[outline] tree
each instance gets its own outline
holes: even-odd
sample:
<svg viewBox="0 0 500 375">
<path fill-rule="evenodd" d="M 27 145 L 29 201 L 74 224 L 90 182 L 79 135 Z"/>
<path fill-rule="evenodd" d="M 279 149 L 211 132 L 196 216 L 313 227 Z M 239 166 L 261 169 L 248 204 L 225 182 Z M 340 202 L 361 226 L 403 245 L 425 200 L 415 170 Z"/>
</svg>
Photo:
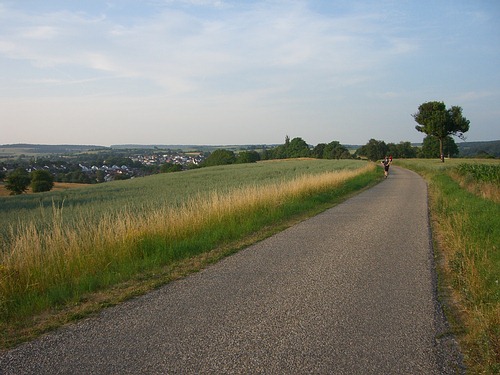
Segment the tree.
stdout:
<svg viewBox="0 0 500 375">
<path fill-rule="evenodd" d="M 440 156 L 441 152 L 449 157 L 455 156 L 459 154 L 458 148 L 455 142 L 451 136 L 447 136 L 443 141 L 442 151 L 440 148 L 440 142 L 436 137 L 428 136 L 425 137 L 421 148 L 418 154 L 419 158 L 436 158 Z"/>
<path fill-rule="evenodd" d="M 273 150 L 272 148 L 271 156 L 271 159 L 284 159 L 288 158 L 288 148 L 289 142 L 288 145 L 286 144 L 276 146 Z"/>
<path fill-rule="evenodd" d="M 131 178 L 132 177 L 125 173 L 117 173 L 113 175 L 113 180 L 115 181 L 126 180 Z"/>
<path fill-rule="evenodd" d="M 442 162 L 444 162 L 444 152 L 443 145 L 445 138 L 451 135 L 457 136 L 462 139 L 465 139 L 464 133 L 468 131 L 470 122 L 462 114 L 462 108 L 458 106 L 453 106 L 447 110 L 443 102 L 432 101 L 421 104 L 416 113 L 412 115 L 417 123 L 420 124 L 415 127 L 417 131 L 422 132 L 439 140 L 440 157 Z"/>
<path fill-rule="evenodd" d="M 50 191 L 54 185 L 54 177 L 49 171 L 45 170 L 36 170 L 31 173 L 31 188 L 34 193 Z"/>
<path fill-rule="evenodd" d="M 404 142 L 402 141 L 398 144 L 391 143 L 387 144 L 387 148 L 388 146 L 387 154 L 392 156 L 395 158 L 415 158 L 417 155 L 418 148 L 417 147 L 413 147 L 410 142 Z"/>
<path fill-rule="evenodd" d="M 333 141 L 328 144 L 325 147 L 323 151 L 323 158 L 326 159 L 346 159 L 351 158 L 350 152 L 349 151 L 346 147 L 342 145 L 337 141 Z"/>
<path fill-rule="evenodd" d="M 260 158 L 262 160 L 270 160 L 274 158 L 274 149 L 270 149 L 266 148 L 262 150 Z"/>
<path fill-rule="evenodd" d="M 101 183 L 105 182 L 105 172 L 101 170 L 97 170 L 95 175 L 96 181 L 97 183 Z"/>
<path fill-rule="evenodd" d="M 9 174 L 6 179 L 6 183 L 5 187 L 9 190 L 11 195 L 18 195 L 24 193 L 28 188 L 30 184 L 31 180 L 30 176 L 26 170 L 22 168 L 18 168 Z"/>
<path fill-rule="evenodd" d="M 319 159 L 323 158 L 325 147 L 326 149 L 327 144 L 323 143 L 318 143 L 313 149 L 311 153 L 311 157 L 312 156 Z"/>
<path fill-rule="evenodd" d="M 291 140 L 288 135 L 285 138 L 285 143 L 276 147 L 272 150 L 272 155 L 274 159 L 296 158 L 303 157 L 310 157 L 311 153 L 310 149 L 307 143 L 301 138 L 297 137 Z"/>
<path fill-rule="evenodd" d="M 309 157 L 311 153 L 308 145 L 302 138 L 298 137 L 296 137 L 290 141 L 288 146 L 287 149 L 288 157 L 292 158 Z"/>
<path fill-rule="evenodd" d="M 237 154 L 236 163 L 254 163 L 260 160 L 260 154 L 256 151 L 243 151 Z"/>
<path fill-rule="evenodd" d="M 208 156 L 203 163 L 203 166 L 207 166 L 224 165 L 231 164 L 235 163 L 236 159 L 236 157 L 233 151 L 228 150 L 224 149 L 217 149 Z"/>
<path fill-rule="evenodd" d="M 383 159 L 387 155 L 388 149 L 386 142 L 373 139 L 370 139 L 368 143 L 360 148 L 356 151 L 356 155 L 363 156 L 367 157 L 369 160 L 374 161 Z"/>
<path fill-rule="evenodd" d="M 166 162 L 167 163 L 162 164 L 160 168 L 160 173 L 170 173 L 175 172 L 182 171 L 183 167 L 179 164 L 170 163 Z"/>
</svg>

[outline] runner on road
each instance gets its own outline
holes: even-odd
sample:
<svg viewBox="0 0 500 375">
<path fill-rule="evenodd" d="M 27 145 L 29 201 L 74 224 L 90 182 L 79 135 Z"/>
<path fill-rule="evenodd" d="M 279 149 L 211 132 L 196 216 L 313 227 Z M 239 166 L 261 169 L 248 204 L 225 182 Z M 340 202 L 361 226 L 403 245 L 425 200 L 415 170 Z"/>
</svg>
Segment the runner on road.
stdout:
<svg viewBox="0 0 500 375">
<path fill-rule="evenodd" d="M 384 175 L 386 179 L 388 176 L 389 171 L 389 167 L 392 162 L 392 160 L 387 156 L 380 162 L 383 164 L 384 168 Z"/>
</svg>

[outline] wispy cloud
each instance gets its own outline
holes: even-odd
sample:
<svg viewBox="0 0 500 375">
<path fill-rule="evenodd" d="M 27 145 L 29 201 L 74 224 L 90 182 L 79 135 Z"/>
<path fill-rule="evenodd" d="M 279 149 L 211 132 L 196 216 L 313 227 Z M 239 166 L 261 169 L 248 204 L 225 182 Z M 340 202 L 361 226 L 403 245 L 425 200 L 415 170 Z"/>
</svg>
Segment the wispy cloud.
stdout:
<svg viewBox="0 0 500 375">
<path fill-rule="evenodd" d="M 57 67 L 73 70 L 80 69 L 115 74 L 120 77 L 143 78 L 171 93 L 209 90 L 216 86 L 237 88 L 242 91 L 255 89 L 260 90 L 270 85 L 300 85 L 305 80 L 333 81 L 336 86 L 350 85 L 367 77 L 366 70 L 373 70 L 382 65 L 389 55 L 410 53 L 414 48 L 412 42 L 400 37 L 396 38 L 380 28 L 377 14 L 364 14 L 353 16 L 322 15 L 311 11 L 304 2 L 293 2 L 287 7 L 277 4 L 256 3 L 234 13 L 230 8 L 208 15 L 179 8 L 173 9 L 162 7 L 160 13 L 138 18 L 124 25 L 112 17 L 76 12 L 61 11 L 30 15 L 10 12 L 2 18 L 11 17 L 11 21 L 7 23 L 0 38 L 0 52 L 12 59 L 28 60 L 37 67 Z M 174 3 L 192 4 L 222 8 L 225 3 L 218 1 L 178 1 Z"/>
<path fill-rule="evenodd" d="M 454 98 L 457 102 L 464 103 L 481 100 L 486 98 L 490 98 L 495 97 L 500 98 L 500 93 L 498 90 L 497 92 L 491 91 L 471 91 L 467 92 L 461 93 L 455 96 Z"/>
<path fill-rule="evenodd" d="M 181 125 L 192 133 L 201 134 L 232 134 L 236 123 L 247 127 L 242 135 L 253 134 L 255 139 L 271 133 L 281 139 L 287 128 L 298 129 L 305 127 L 319 138 L 335 135 L 350 143 L 354 137 L 378 137 L 365 129 L 390 122 L 392 127 L 388 133 L 403 140 L 406 129 L 400 125 L 412 120 L 410 114 L 425 100 L 451 100 L 450 105 L 472 103 L 478 108 L 482 99 L 491 102 L 497 99 L 500 28 L 495 20 L 500 16 L 499 7 L 489 2 L 445 2 L 355 1 L 262 0 L 252 1 L 196 0 L 121 0 L 73 2 L 59 0 L 27 1 L 0 3 L 0 98 L 9 100 L 10 120 L 26 123 L 45 117 L 62 128 L 69 123 L 95 122 L 100 128 L 112 123 L 126 124 L 130 130 L 143 118 L 161 134 L 174 134 Z M 82 111 L 93 111 L 94 115 L 78 113 L 79 103 Z M 205 123 L 207 131 L 195 130 Z M 52 114 L 56 107 L 61 116 Z"/>
</svg>

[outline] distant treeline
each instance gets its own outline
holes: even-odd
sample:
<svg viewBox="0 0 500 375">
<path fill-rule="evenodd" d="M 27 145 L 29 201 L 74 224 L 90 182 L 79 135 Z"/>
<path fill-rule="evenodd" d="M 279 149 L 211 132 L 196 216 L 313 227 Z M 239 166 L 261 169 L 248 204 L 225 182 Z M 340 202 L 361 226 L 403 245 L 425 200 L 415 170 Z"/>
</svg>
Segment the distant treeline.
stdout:
<svg viewBox="0 0 500 375">
<path fill-rule="evenodd" d="M 468 142 L 463 142 L 457 143 L 458 148 L 460 157 L 489 157 L 500 158 L 500 139 L 495 141 Z"/>
<path fill-rule="evenodd" d="M 4 145 L 0 145 L 0 149 L 4 149 L 4 151 L 10 151 L 17 156 L 22 153 L 30 155 L 31 154 L 68 154 L 82 152 L 86 152 L 94 150 L 102 150 L 109 149 L 108 147 L 92 145 L 55 145 L 33 144 L 8 144 Z"/>
</svg>

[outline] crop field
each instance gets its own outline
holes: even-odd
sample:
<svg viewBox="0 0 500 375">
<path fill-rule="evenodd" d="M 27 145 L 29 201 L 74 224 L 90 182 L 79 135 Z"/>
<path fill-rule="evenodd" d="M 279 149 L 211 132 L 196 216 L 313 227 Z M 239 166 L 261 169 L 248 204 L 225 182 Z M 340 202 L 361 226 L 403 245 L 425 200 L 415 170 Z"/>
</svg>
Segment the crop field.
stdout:
<svg viewBox="0 0 500 375">
<path fill-rule="evenodd" d="M 55 182 L 52 191 L 57 191 L 70 189 L 82 187 L 87 187 L 90 185 L 86 184 L 74 183 L 69 183 Z M 0 197 L 4 197 L 9 196 L 11 195 L 9 190 L 5 188 L 5 184 L 0 182 Z M 31 188 L 29 188 L 26 193 L 30 194 L 32 193 Z"/>
<path fill-rule="evenodd" d="M 96 185 L 88 185 L 81 188 L 58 190 L 41 194 L 0 197 L 0 237 L 5 239 L 8 233 L 17 232 L 18 224 L 30 222 L 43 226 L 52 215 L 54 208 L 64 212 L 64 221 L 68 225 L 83 218 L 97 224 L 103 214 L 137 211 L 145 212 L 154 210 L 160 207 L 178 207 L 190 199 L 207 197 L 215 191 L 222 195 L 232 190 L 246 186 L 263 186 L 274 183 L 288 181 L 303 175 L 313 175 L 331 171 L 359 169 L 360 161 L 304 160 L 267 161 L 258 163 L 221 166 L 186 171 L 179 173 L 161 174 L 147 177 Z"/>
<path fill-rule="evenodd" d="M 226 251 L 214 256 L 214 260 L 241 247 L 247 237 L 262 238 L 278 230 L 292 220 L 319 212 L 357 191 L 373 184 L 381 178 L 374 164 L 360 161 L 308 160 L 288 160 L 205 168 L 66 190 L 20 196 L 0 197 L 0 217 L 2 231 L 0 241 L 0 314 L 1 347 L 6 347 L 50 328 L 55 323 L 40 323 L 37 317 L 50 315 L 49 311 L 70 310 L 64 321 L 83 315 L 82 310 L 74 311 L 72 307 L 87 303 L 96 292 L 103 293 L 131 280 L 155 278 L 160 274 L 170 271 L 174 265 L 220 248 Z M 169 276 L 159 281 L 154 281 L 151 285 L 158 285 L 169 280 Z M 87 312 L 96 310 L 94 305 Z"/>
<path fill-rule="evenodd" d="M 457 171 L 460 175 L 471 179 L 478 182 L 482 182 L 500 184 L 500 165 L 492 164 L 478 164 L 462 163 L 457 166 Z"/>
<path fill-rule="evenodd" d="M 395 164 L 417 171 L 426 178 L 429 188 L 432 228 L 439 276 L 440 292 L 448 318 L 459 341 L 470 374 L 500 374 L 500 199 L 500 160 L 480 160 L 454 159 L 445 161 L 409 159 L 395 161 Z"/>
</svg>

